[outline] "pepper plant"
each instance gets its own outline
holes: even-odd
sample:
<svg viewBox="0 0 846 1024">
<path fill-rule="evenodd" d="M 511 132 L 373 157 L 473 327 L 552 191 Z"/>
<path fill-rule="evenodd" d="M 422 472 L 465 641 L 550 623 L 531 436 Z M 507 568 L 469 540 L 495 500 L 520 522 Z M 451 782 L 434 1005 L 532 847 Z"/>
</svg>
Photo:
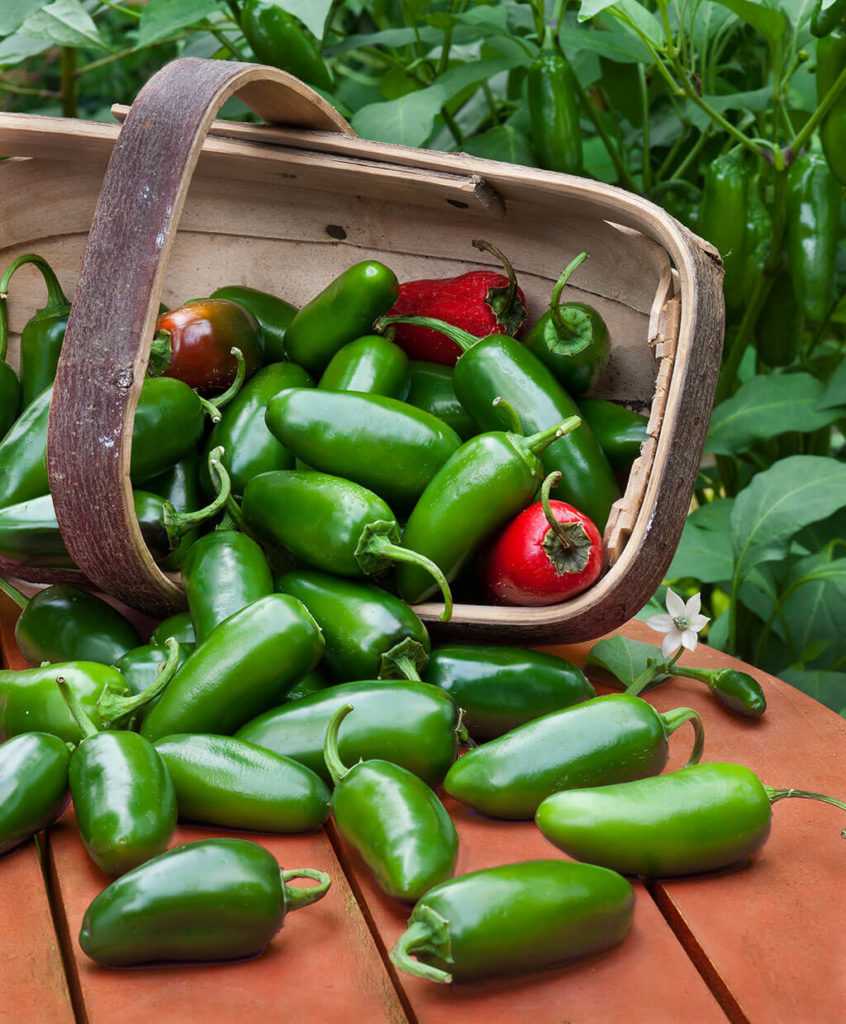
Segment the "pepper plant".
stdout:
<svg viewBox="0 0 846 1024">
<path fill-rule="evenodd" d="M 107 118 L 109 102 L 128 102 L 153 71 L 178 54 L 273 63 L 302 77 L 325 95 L 365 138 L 470 154 L 585 175 L 651 198 L 719 247 L 725 260 L 727 321 L 722 373 L 694 505 L 666 582 L 686 597 L 701 591 L 710 642 L 776 673 L 839 711 L 846 711 L 846 589 L 846 350 L 846 248 L 843 244 L 843 187 L 846 181 L 846 16 L 843 0 L 394 0 L 151 0 L 144 4 L 89 0 L 0 0 L 0 106 L 13 109 Z M 251 116 L 231 100 L 224 116 Z M 663 601 L 663 590 L 642 614 L 651 615 Z"/>
</svg>

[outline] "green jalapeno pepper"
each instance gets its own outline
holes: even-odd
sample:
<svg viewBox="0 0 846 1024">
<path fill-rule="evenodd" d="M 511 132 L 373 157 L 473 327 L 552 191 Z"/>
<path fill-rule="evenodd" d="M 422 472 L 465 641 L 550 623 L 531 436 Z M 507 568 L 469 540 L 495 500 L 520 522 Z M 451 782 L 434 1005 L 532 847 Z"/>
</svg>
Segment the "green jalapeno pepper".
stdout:
<svg viewBox="0 0 846 1024">
<path fill-rule="evenodd" d="M 298 458 L 314 469 L 352 480 L 373 491 L 394 507 L 406 508 L 412 506 L 437 471 L 461 444 L 458 435 L 442 421 L 397 399 L 372 394 L 322 391 L 311 393 L 304 389 L 292 388 L 274 397 L 267 406 L 266 421 L 271 432 Z"/>
<path fill-rule="evenodd" d="M 373 584 L 340 578 L 315 570 L 304 569 L 282 575 L 276 582 L 276 590 L 299 599 L 311 612 L 323 632 L 325 643 L 322 666 L 339 681 L 382 678 L 400 675 L 409 678 L 420 678 L 417 674 L 425 663 L 430 647 L 428 632 L 414 611 L 398 598 Z"/>
<path fill-rule="evenodd" d="M 578 413 L 575 403 L 545 365 L 520 342 L 507 335 L 497 334 L 479 339 L 453 326 L 426 318 L 401 318 L 438 329 L 465 350 L 454 367 L 453 380 L 457 397 L 482 431 L 514 429 L 515 425 L 493 401 L 499 397 L 513 410 L 522 432 L 536 434 Z M 620 497 L 612 469 L 586 424 L 582 423 L 547 447 L 541 458 L 544 475 L 557 471 L 563 474 L 554 496 L 566 501 L 588 516 L 602 531 L 607 520 L 611 505 Z M 396 318 L 381 318 L 376 325 L 378 330 Z"/>
<path fill-rule="evenodd" d="M 769 368 L 788 366 L 797 358 L 801 349 L 802 339 L 802 311 L 797 301 L 790 272 L 783 267 L 775 277 L 755 326 L 755 344 L 758 357 L 763 364 Z"/>
<path fill-rule="evenodd" d="M 265 848 L 244 839 L 215 838 L 178 846 L 117 879 L 95 898 L 86 911 L 79 936 L 80 947 L 92 959 L 106 966 L 121 967 L 158 962 L 223 961 L 262 954 L 288 913 L 322 899 L 331 884 L 328 874 L 310 869 L 281 870 L 274 857 Z M 305 890 L 285 884 L 288 880 L 302 877 L 314 879 L 319 883 Z"/>
<path fill-rule="evenodd" d="M 559 49 L 551 27 L 547 27 L 540 52 L 528 69 L 526 76 L 526 100 L 532 132 L 532 144 L 537 153 L 540 166 L 550 170 L 574 174 L 582 174 L 582 134 L 580 126 L 575 76 L 568 62 Z"/>
<path fill-rule="evenodd" d="M 846 89 L 842 89 L 820 126 L 820 140 L 831 171 L 841 184 L 846 185 Z M 822 101 L 836 82 L 846 65 L 846 21 L 817 42 L 817 64 L 816 77 L 818 102 Z"/>
<path fill-rule="evenodd" d="M 297 19 L 294 15 L 270 0 L 245 0 L 240 9 L 240 22 L 242 30 L 258 61 L 284 70 L 310 84 L 326 91 L 333 90 L 332 76 L 321 56 L 319 46 L 313 35 Z"/>
<path fill-rule="evenodd" d="M 169 660 L 169 649 L 163 645 L 153 643 L 133 648 L 115 662 L 114 666 L 124 677 L 130 693 L 134 695 L 141 694 L 158 679 L 160 670 Z M 182 666 L 195 649 L 196 644 L 190 641 L 185 642 L 176 638 L 179 646 L 179 655 L 174 671 Z"/>
<path fill-rule="evenodd" d="M 530 821 L 543 798 L 559 790 L 621 782 L 659 773 L 668 761 L 668 736 L 686 721 L 693 722 L 695 741 L 688 764 L 699 762 L 705 737 L 699 715 L 690 708 L 678 708 L 660 715 L 645 700 L 621 694 L 611 694 L 557 711 L 530 722 L 465 754 L 448 772 L 443 786 L 450 795 L 489 816 Z"/>
<path fill-rule="evenodd" d="M 47 289 L 47 304 L 38 310 L 22 329 L 20 341 L 20 362 L 21 408 L 25 408 L 54 381 L 59 358 L 71 307 L 53 270 L 44 258 L 35 254 L 25 254 L 14 260 L 0 280 L 0 349 L 5 354 L 8 327 L 7 322 L 6 296 L 12 276 L 24 264 L 35 265 L 42 275 Z"/>
<path fill-rule="evenodd" d="M 207 456 L 205 462 L 196 450 L 189 453 L 168 470 L 145 481 L 144 490 L 157 495 L 169 502 L 177 513 L 188 513 L 197 511 L 203 506 L 204 500 L 201 485 L 202 474 L 207 471 Z M 159 564 L 163 570 L 175 571 L 179 569 L 189 548 L 198 538 L 201 532 L 199 524 L 187 529 L 182 533 L 170 555 Z"/>
<path fill-rule="evenodd" d="M 288 693 L 285 698 L 286 703 L 295 701 L 312 694 L 323 690 L 332 684 L 330 680 L 321 672 L 317 669 L 314 669 L 301 679 Z"/>
<path fill-rule="evenodd" d="M 412 360 L 409 364 L 410 381 L 408 393 L 405 399 L 408 403 L 444 421 L 458 434 L 463 442 L 478 432 L 475 423 L 456 397 L 453 382 L 453 367 L 430 362 Z"/>
<path fill-rule="evenodd" d="M 561 303 L 561 295 L 573 272 L 589 255 L 582 251 L 565 269 L 553 288 L 548 309 L 521 340 L 522 344 L 534 354 L 554 375 L 570 395 L 581 395 L 594 385 L 609 354 L 609 340 L 607 326 L 597 311 L 593 307 L 581 302 Z"/>
<path fill-rule="evenodd" d="M 743 288 L 749 176 L 745 155 L 734 149 L 717 157 L 708 164 L 698 223 L 698 232 L 719 250 L 724 266 L 724 292 L 728 309 L 738 309 L 747 298 Z"/>
<path fill-rule="evenodd" d="M 250 481 L 245 489 L 242 510 L 246 523 L 258 537 L 285 548 L 307 565 L 347 578 L 382 575 L 396 562 L 415 564 L 433 576 L 444 597 L 444 622 L 451 617 L 452 597 L 447 583 L 439 568 L 425 557 L 401 546 L 399 524 L 389 506 L 373 492 L 349 480 L 321 473 L 287 470 L 262 474 Z"/>
<path fill-rule="evenodd" d="M 575 789 L 550 795 L 538 808 L 535 820 L 546 838 L 571 856 L 629 874 L 650 877 L 671 877 L 715 870 L 742 862 L 761 847 L 768 837 L 772 819 L 771 804 L 782 798 L 797 797 L 821 800 L 846 810 L 846 803 L 831 797 L 794 789 L 776 789 L 763 785 L 751 770 L 738 764 L 710 763 L 692 766 L 660 776 L 590 789 Z"/>
<path fill-rule="evenodd" d="M 385 894 L 401 900 L 413 901 L 454 873 L 458 851 L 458 837 L 451 818 L 432 789 L 416 775 L 389 761 L 375 759 L 358 762 L 350 768 L 341 760 L 338 750 L 338 732 L 341 721 L 355 708 L 349 703 L 338 709 L 327 729 L 324 750 L 325 761 L 334 786 L 331 798 L 333 820 L 340 835 L 360 854 Z"/>
<path fill-rule="evenodd" d="M 179 612 L 161 621 L 151 634 L 149 643 L 159 646 L 163 646 L 168 638 L 174 638 L 181 644 L 187 643 L 196 644 L 196 636 L 192 620 L 189 612 Z"/>
<path fill-rule="evenodd" d="M 71 758 L 69 770 L 69 785 L 81 839 L 92 859 L 103 872 L 115 875 L 121 874 L 163 852 L 174 832 L 177 820 L 177 809 L 174 789 L 164 763 L 150 742 L 137 733 L 124 730 L 101 732 L 86 715 L 74 693 L 59 674 L 55 680 L 82 734 L 82 740 Z"/>
<path fill-rule="evenodd" d="M 310 831 L 320 826 L 329 816 L 330 791 L 322 779 L 300 763 L 251 743 L 228 736 L 196 734 L 175 734 L 156 740 L 154 746 L 166 766 L 174 786 L 180 819 L 228 827 L 279 833 L 298 833 Z"/>
<path fill-rule="evenodd" d="M 297 311 L 297 307 L 274 295 L 248 286 L 239 285 L 221 287 L 212 292 L 210 298 L 221 298 L 236 302 L 253 315 L 258 323 L 263 342 L 264 360 L 266 364 L 279 362 L 286 358 L 284 344 L 286 331 Z"/>
<path fill-rule="evenodd" d="M 796 158 L 788 173 L 787 218 L 787 241 L 788 265 L 797 299 L 804 315 L 814 323 L 822 323 L 834 299 L 834 288 L 840 217 L 840 188 L 823 154 L 808 152 Z"/>
<path fill-rule="evenodd" d="M 19 379 L 12 367 L 6 361 L 8 338 L 7 318 L 5 297 L 0 293 L 0 440 L 1 442 L 17 418 L 21 403 L 21 387 Z"/>
<path fill-rule="evenodd" d="M 251 718 L 280 702 L 291 687 L 318 663 L 323 649 L 323 639 L 318 625 L 300 602 L 286 595 L 272 594 L 257 600 L 231 615 L 211 631 L 176 674 L 158 702 L 145 713 L 139 730 L 149 740 L 180 732 L 232 733 Z"/>
<path fill-rule="evenodd" d="M 759 683 L 749 674 L 730 668 L 715 670 L 700 669 L 674 664 L 671 670 L 673 675 L 705 682 L 717 702 L 732 714 L 750 720 L 754 720 L 760 717 L 766 709 L 767 704 L 765 695 Z M 624 690 L 627 694 L 637 696 L 648 684 L 636 680 Z"/>
<path fill-rule="evenodd" d="M 46 466 L 47 421 L 52 393 L 51 386 L 43 392 L 17 417 L 0 442 L 0 508 L 17 504 L 28 499 L 47 494 L 49 490 Z"/>
<path fill-rule="evenodd" d="M 640 455 L 641 447 L 648 437 L 647 431 L 648 417 L 630 410 L 616 403 L 602 399 L 582 396 L 577 402 L 578 412 L 591 431 L 594 437 L 614 470 L 628 469 L 633 461 Z"/>
<path fill-rule="evenodd" d="M 286 350 L 289 359 L 303 366 L 312 374 L 321 374 L 335 353 L 346 344 L 370 332 L 374 320 L 388 310 L 396 300 L 399 288 L 396 274 L 380 262 L 370 260 L 358 263 L 347 269 L 295 315 L 286 332 Z"/>
<path fill-rule="evenodd" d="M 846 0 L 831 0 L 824 6 L 823 0 L 818 0 L 811 17 L 810 28 L 813 35 L 819 38 L 826 37 L 831 33 L 841 24 L 846 24 Z"/>
<path fill-rule="evenodd" d="M 308 767 L 329 782 L 330 776 L 322 754 L 328 725 L 340 707 L 350 703 L 357 709 L 342 722 L 339 732 L 339 752 L 345 763 L 376 759 L 389 761 L 410 771 L 434 788 L 440 784 L 458 754 L 460 738 L 466 738 L 456 705 L 447 694 L 425 683 L 412 681 L 361 680 L 330 687 L 269 711 L 244 725 L 235 733 L 236 737 L 284 755 Z"/>
<path fill-rule="evenodd" d="M 450 695 L 465 714 L 464 723 L 471 737 L 480 741 L 492 739 L 534 719 L 596 696 L 594 689 L 581 670 L 565 660 L 543 652 L 518 647 L 496 646 L 454 645 L 434 649 L 422 674 L 425 682 L 438 686 Z"/>
<path fill-rule="evenodd" d="M 182 567 L 182 578 L 196 641 L 200 644 L 226 618 L 262 597 L 273 593 L 273 580 L 266 556 L 257 542 L 244 534 L 231 530 L 218 530 L 201 537 L 189 550 Z"/>
<path fill-rule="evenodd" d="M 769 205 L 765 202 L 763 192 L 766 183 L 765 174 L 759 171 L 750 176 L 748 183 L 746 222 L 744 241 L 743 289 L 747 300 L 751 298 L 759 284 L 763 279 L 773 242 L 773 220 Z"/>
<path fill-rule="evenodd" d="M 0 745 L 0 855 L 19 845 L 51 824 L 62 814 L 69 802 L 68 777 L 70 751 L 66 743 L 54 735 L 41 732 L 26 732 Z"/>
<path fill-rule="evenodd" d="M 631 929 L 635 891 L 621 875 L 600 867 L 557 860 L 534 860 L 479 870 L 447 881 L 430 890 L 414 907 L 407 929 L 390 952 L 390 960 L 403 971 L 426 980 L 443 983 L 470 981 L 524 973 L 556 966 L 608 949 L 622 941 Z"/>
<path fill-rule="evenodd" d="M 291 387 L 313 387 L 313 380 L 305 370 L 293 363 L 276 363 L 264 367 L 248 381 L 226 409 L 219 423 L 214 426 L 205 448 L 207 453 L 220 444 L 224 449 L 223 464 L 230 473 L 233 493 L 240 497 L 248 480 L 263 472 L 293 468 L 294 458 L 269 430 L 265 422 L 265 410 L 270 400 L 282 391 Z M 202 478 L 206 485 L 211 483 L 207 475 Z"/>
<path fill-rule="evenodd" d="M 61 584 L 48 587 L 28 598 L 1 578 L 0 589 L 15 601 L 22 610 L 15 627 L 16 642 L 23 657 L 32 665 L 44 662 L 87 660 L 111 665 L 126 652 L 140 644 L 140 635 L 134 625 L 113 607 L 92 593 L 71 585 Z"/>
<path fill-rule="evenodd" d="M 381 335 L 368 334 L 348 343 L 333 356 L 321 377 L 318 387 L 324 390 L 347 391 L 377 394 L 404 400 L 409 390 L 409 361 L 405 351 Z"/>
</svg>

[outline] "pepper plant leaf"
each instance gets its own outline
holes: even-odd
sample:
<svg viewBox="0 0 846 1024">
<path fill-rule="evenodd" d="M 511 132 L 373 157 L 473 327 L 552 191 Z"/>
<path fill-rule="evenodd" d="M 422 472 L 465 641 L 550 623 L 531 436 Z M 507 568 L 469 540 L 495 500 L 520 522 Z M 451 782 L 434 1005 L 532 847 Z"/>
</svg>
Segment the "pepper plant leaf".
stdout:
<svg viewBox="0 0 846 1024">
<path fill-rule="evenodd" d="M 446 91 L 435 84 L 426 88 L 405 95 L 393 100 L 364 106 L 353 115 L 352 126 L 357 133 L 367 139 L 416 147 L 423 145 L 432 133 L 435 118 L 448 98 Z"/>
<path fill-rule="evenodd" d="M 282 0 L 278 5 L 303 23 L 319 41 L 324 35 L 326 19 L 332 7 L 332 0 Z"/>
<path fill-rule="evenodd" d="M 730 532 L 734 498 L 723 498 L 711 502 L 696 509 L 687 517 L 681 539 L 672 562 L 664 576 L 669 580 L 691 577 L 706 583 L 716 583 L 731 579 L 733 574 L 734 560 Z"/>
<path fill-rule="evenodd" d="M 207 16 L 220 7 L 220 0 L 151 0 L 142 10 L 139 26 L 138 46 L 143 47 L 166 37 L 190 25 L 202 22 Z"/>
<path fill-rule="evenodd" d="M 67 47 L 92 47 L 105 50 L 109 48 L 90 15 L 78 0 L 54 0 L 56 1 L 37 10 L 24 21 L 21 27 L 21 35 L 42 39 L 48 39 L 52 44 Z"/>
<path fill-rule="evenodd" d="M 779 10 L 757 0 L 711 0 L 729 9 L 766 39 L 772 45 L 776 45 L 785 38 L 789 27 L 788 19 L 783 11 Z"/>
<path fill-rule="evenodd" d="M 505 124 L 492 128 L 485 132 L 467 139 L 463 151 L 479 157 L 528 166 L 537 166 L 536 158 L 526 135 L 511 125 Z"/>
<path fill-rule="evenodd" d="M 1 0 L 0 5 L 0 37 L 4 38 L 11 35 L 18 29 L 31 14 L 47 5 L 50 0 Z"/>
<path fill-rule="evenodd" d="M 617 635 L 596 642 L 585 660 L 585 668 L 595 667 L 601 669 L 619 681 L 624 690 L 647 669 L 651 663 L 656 664 L 664 661 L 660 647 Z M 661 674 L 644 689 L 649 689 L 668 678 L 668 674 Z"/>
</svg>

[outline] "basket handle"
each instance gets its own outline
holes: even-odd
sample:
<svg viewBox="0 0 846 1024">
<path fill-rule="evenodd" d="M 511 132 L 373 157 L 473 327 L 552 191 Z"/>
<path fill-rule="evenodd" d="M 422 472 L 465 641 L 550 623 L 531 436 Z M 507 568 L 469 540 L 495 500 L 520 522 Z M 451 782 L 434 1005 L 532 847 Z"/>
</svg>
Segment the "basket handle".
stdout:
<svg viewBox="0 0 846 1024">
<path fill-rule="evenodd" d="M 208 129 L 225 100 L 235 94 L 267 122 L 354 134 L 347 122 L 320 96 L 291 75 L 267 66 L 181 57 L 155 74 L 139 93 L 121 129 L 106 172 L 90 230 L 55 383 L 49 418 L 47 468 L 57 519 L 71 557 L 96 587 L 143 611 L 160 618 L 186 605 L 180 585 L 160 571 L 143 541 L 134 511 L 129 473 L 132 424 L 147 365 L 165 273 L 188 188 Z"/>
</svg>

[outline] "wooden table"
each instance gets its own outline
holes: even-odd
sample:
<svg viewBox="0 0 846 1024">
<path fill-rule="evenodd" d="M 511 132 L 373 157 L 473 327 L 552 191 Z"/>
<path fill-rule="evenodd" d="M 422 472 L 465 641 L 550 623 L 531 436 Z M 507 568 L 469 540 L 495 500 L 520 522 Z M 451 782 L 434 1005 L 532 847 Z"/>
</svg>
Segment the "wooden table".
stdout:
<svg viewBox="0 0 846 1024">
<path fill-rule="evenodd" d="M 761 852 L 743 869 L 705 877 L 637 885 L 633 931 L 617 949 L 564 968 L 518 979 L 457 986 L 437 986 L 395 971 L 386 953 L 402 930 L 409 910 L 382 895 L 356 857 L 343 847 L 331 826 L 307 836 L 253 836 L 286 867 L 314 866 L 332 875 L 333 887 L 323 901 L 292 917 L 261 958 L 233 964 L 179 968 L 105 969 L 87 959 L 76 941 L 84 909 L 109 880 L 89 860 L 75 832 L 71 810 L 48 834 L 0 859 L 0 1023 L 7 1024 L 86 1022 L 93 1024 L 225 1024 L 264 1020 L 294 1024 L 452 1024 L 457 1020 L 495 1024 L 641 1024 L 748 1022 L 759 1024 L 842 1024 L 846 1019 L 846 845 L 839 833 L 846 823 L 838 809 L 801 799 L 776 804 L 771 837 Z M 846 720 L 770 675 L 749 669 L 763 685 L 770 706 L 759 723 L 744 723 L 720 710 L 702 684 L 679 678 L 647 695 L 660 711 L 685 704 L 699 710 L 706 727 L 705 760 L 735 760 L 752 767 L 768 785 L 846 796 Z M 532 824 L 487 820 L 447 800 L 461 839 L 457 873 L 511 861 L 559 855 Z M 0 637 L 7 665 L 25 668 L 13 641 L 14 607 L 4 598 L 0 605 Z M 702 645 L 681 663 L 715 667 L 739 663 Z M 680 767 L 691 743 L 684 729 L 672 739 L 670 767 Z M 171 845 L 223 833 L 180 825 Z M 634 620 L 620 632 L 651 643 L 660 638 Z M 591 645 L 549 648 L 578 663 Z"/>
</svg>

